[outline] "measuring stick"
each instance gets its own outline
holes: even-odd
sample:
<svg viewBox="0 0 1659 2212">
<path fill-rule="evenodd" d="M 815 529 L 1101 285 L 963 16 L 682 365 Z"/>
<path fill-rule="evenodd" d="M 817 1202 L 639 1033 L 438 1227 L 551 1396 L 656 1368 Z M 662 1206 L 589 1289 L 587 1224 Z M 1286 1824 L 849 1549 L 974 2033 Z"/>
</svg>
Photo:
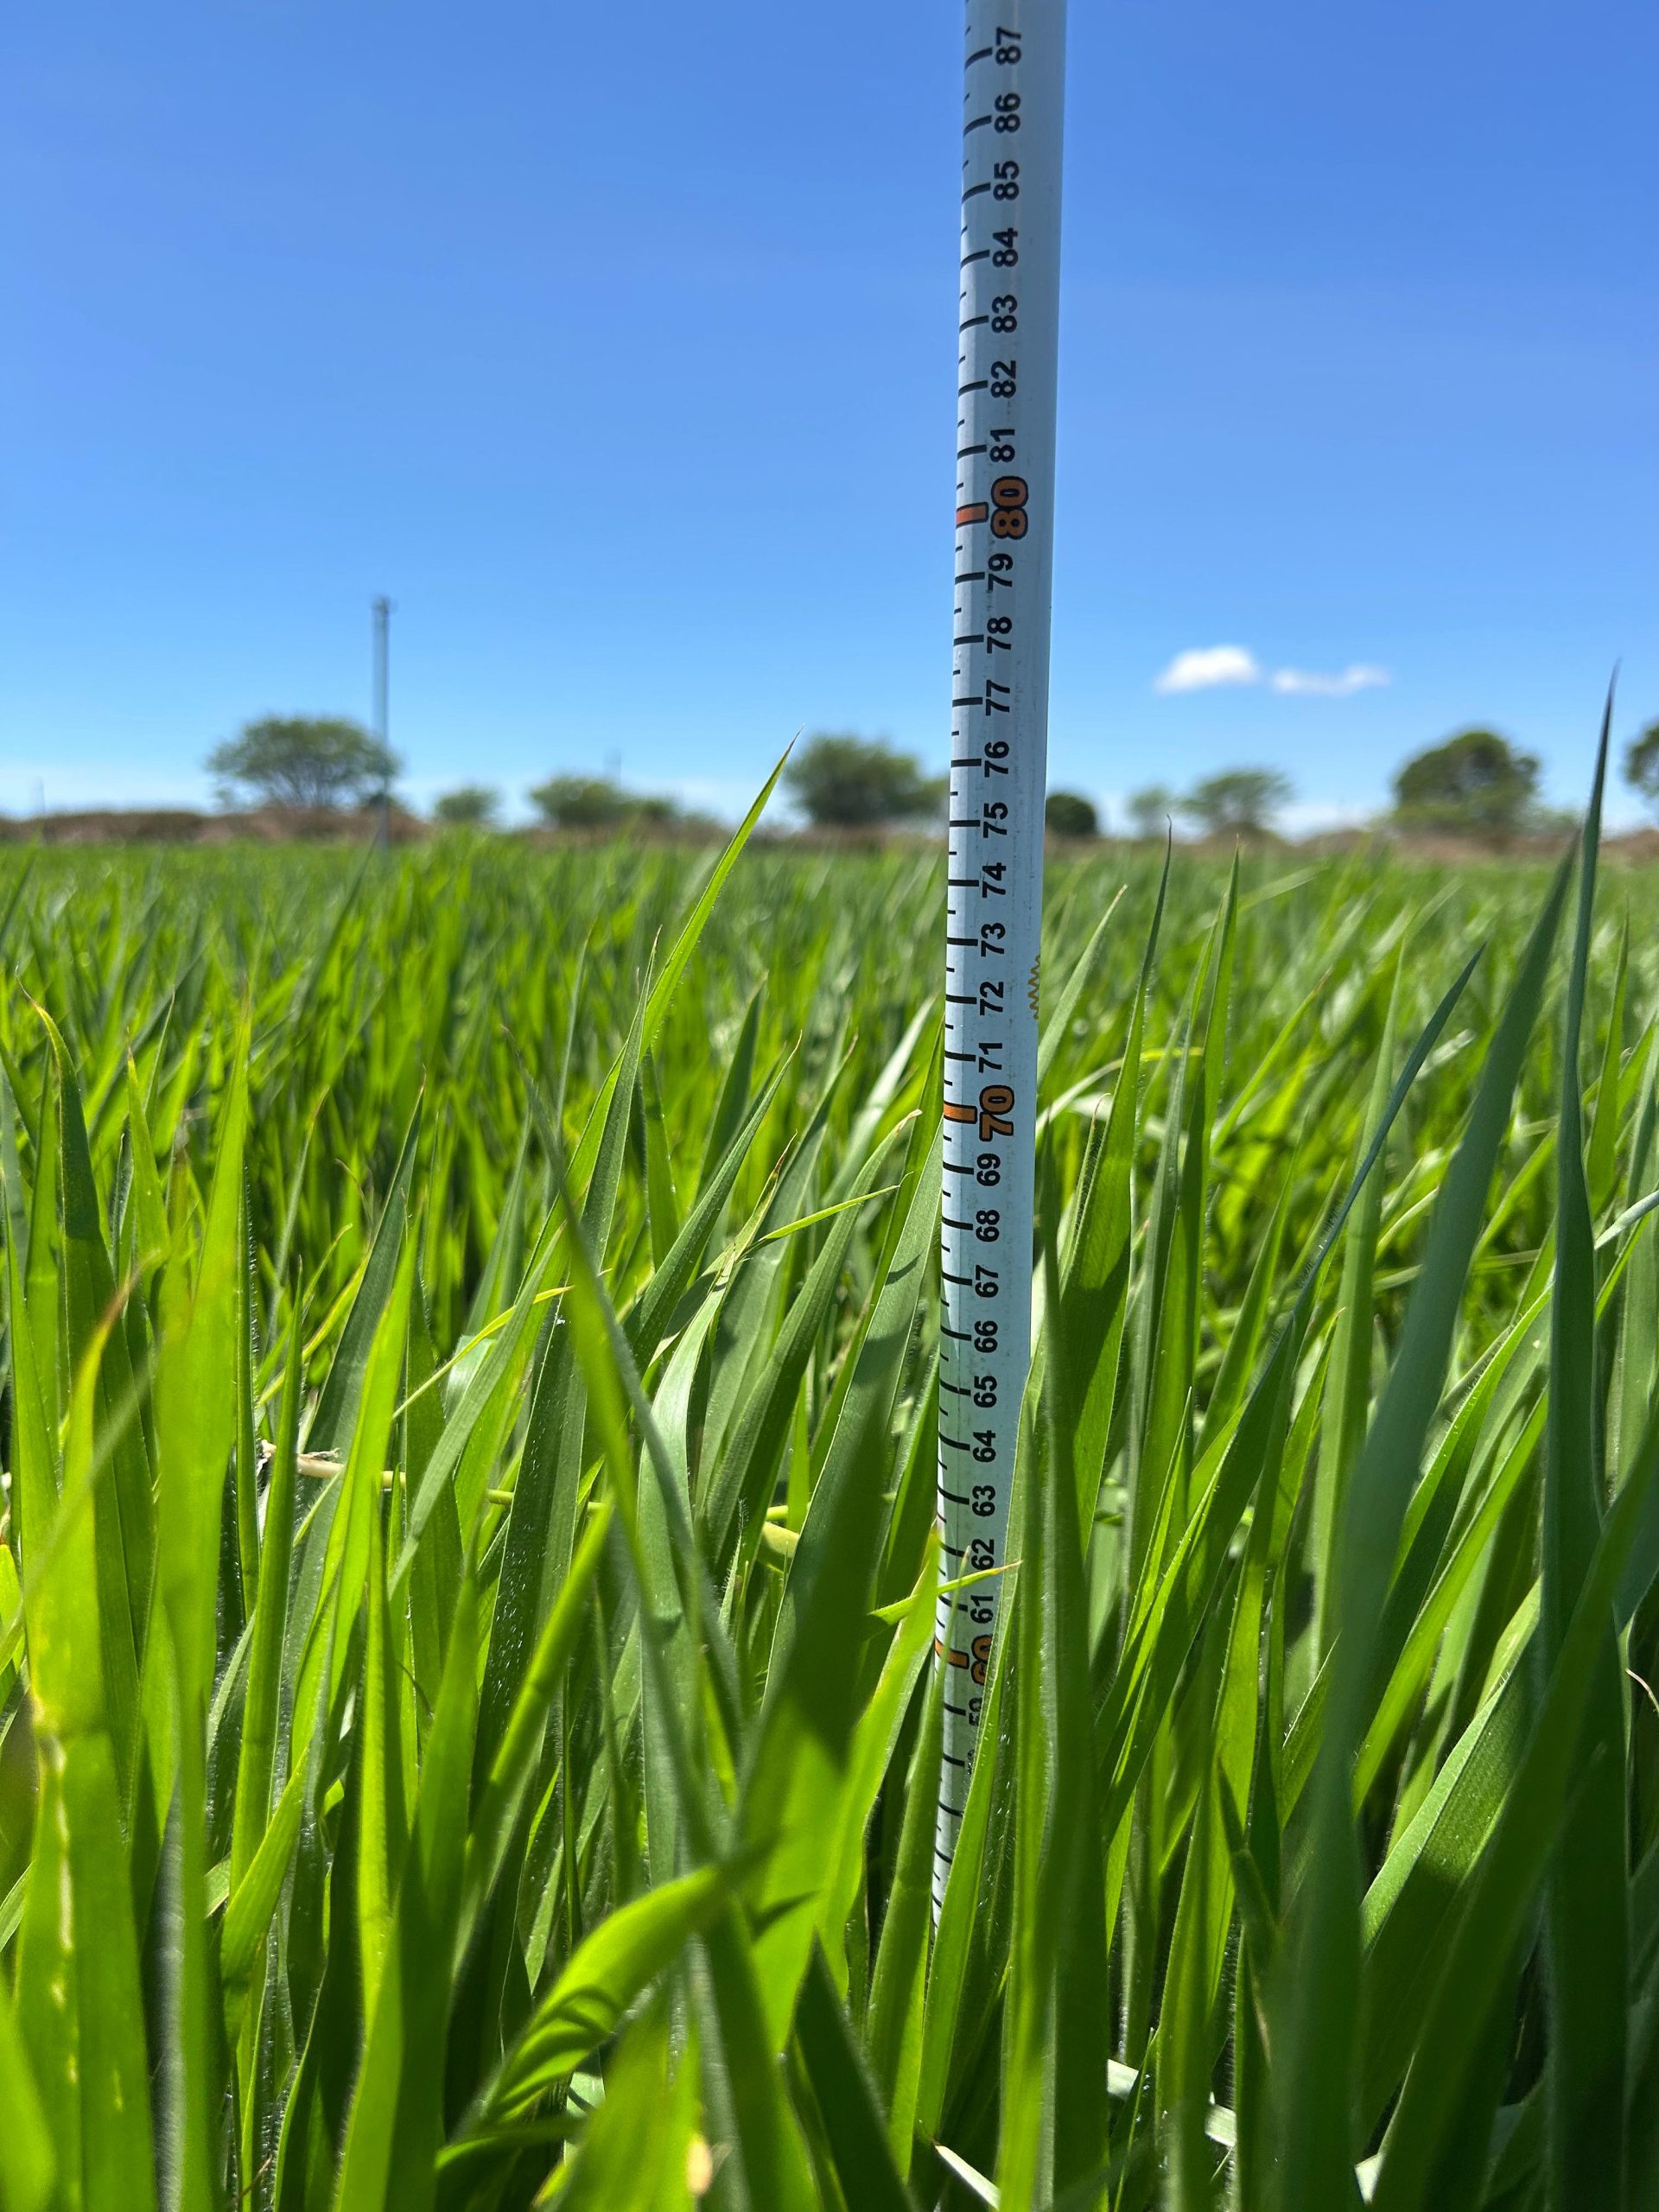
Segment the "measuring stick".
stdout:
<svg viewBox="0 0 1659 2212">
<path fill-rule="evenodd" d="M 945 1022 L 943 1286 L 938 1487 L 945 1580 L 1004 1565 L 1016 1434 L 1030 1352 L 1035 1104 L 1051 596 L 1065 0 L 967 0 L 958 366 L 958 416 Z M 941 1902 L 970 1777 L 1001 1586 L 995 1579 L 939 1599 L 935 1646 L 945 1671 L 944 1751 L 934 1877 L 935 1910 Z"/>
</svg>

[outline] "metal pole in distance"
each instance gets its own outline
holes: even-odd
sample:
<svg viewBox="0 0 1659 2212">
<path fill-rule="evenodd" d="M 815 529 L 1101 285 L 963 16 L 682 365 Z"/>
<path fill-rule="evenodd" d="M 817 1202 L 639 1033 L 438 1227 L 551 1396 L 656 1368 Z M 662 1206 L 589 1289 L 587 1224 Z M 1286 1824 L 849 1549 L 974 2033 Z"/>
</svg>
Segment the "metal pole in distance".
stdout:
<svg viewBox="0 0 1659 2212">
<path fill-rule="evenodd" d="M 1030 1354 L 1036 1070 L 1049 655 L 1065 0 L 967 0 L 958 366 L 958 419 L 945 1023 L 943 1287 L 938 1482 L 945 1580 L 1004 1565 L 1016 1433 Z M 934 1877 L 935 1911 L 941 1904 L 971 1775 L 1001 1586 L 995 1579 L 939 1598 L 936 1646 L 945 1671 L 944 1751 Z"/>
<path fill-rule="evenodd" d="M 383 594 L 372 601 L 373 670 L 373 732 L 383 746 L 389 744 L 389 632 L 391 602 Z M 384 779 L 380 794 L 379 839 L 384 849 L 390 849 L 390 775 Z"/>
</svg>

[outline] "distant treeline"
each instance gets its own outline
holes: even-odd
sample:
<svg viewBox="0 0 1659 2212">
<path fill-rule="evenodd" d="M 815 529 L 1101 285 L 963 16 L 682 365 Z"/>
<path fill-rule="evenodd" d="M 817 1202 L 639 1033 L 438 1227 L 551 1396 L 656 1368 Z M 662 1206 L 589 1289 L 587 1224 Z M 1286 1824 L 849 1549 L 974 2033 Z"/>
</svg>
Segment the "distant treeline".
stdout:
<svg viewBox="0 0 1659 2212">
<path fill-rule="evenodd" d="M 154 842 L 185 843 L 380 837 L 400 844 L 440 833 L 632 836 L 698 842 L 724 837 L 725 825 L 665 793 L 628 789 L 613 776 L 558 772 L 524 791 L 532 819 L 504 830 L 504 794 L 486 783 L 465 784 L 439 796 L 426 817 L 410 810 L 394 793 L 403 763 L 381 739 L 343 717 L 268 716 L 250 723 L 208 757 L 222 804 L 217 813 L 179 809 L 96 810 L 0 820 L 0 841 L 81 843 Z M 1471 728 L 1411 756 L 1393 776 L 1393 806 L 1372 821 L 1339 833 L 1315 830 L 1300 841 L 1322 847 L 1376 834 L 1429 848 L 1476 846 L 1504 850 L 1559 836 L 1567 822 L 1540 800 L 1540 761 L 1495 731 Z M 833 842 L 936 834 L 943 818 L 948 782 L 883 741 L 822 732 L 794 750 L 782 779 L 800 826 L 771 833 Z M 1087 794 L 1053 788 L 1047 795 L 1045 820 L 1051 836 L 1072 842 L 1160 840 L 1179 831 L 1201 842 L 1289 843 L 1281 824 L 1295 795 L 1288 779 L 1272 768 L 1240 766 L 1203 778 L 1185 793 L 1155 785 L 1129 793 L 1121 821 L 1106 818 Z M 1659 812 L 1659 721 L 1652 721 L 1624 748 L 1623 768 L 1630 786 Z"/>
</svg>

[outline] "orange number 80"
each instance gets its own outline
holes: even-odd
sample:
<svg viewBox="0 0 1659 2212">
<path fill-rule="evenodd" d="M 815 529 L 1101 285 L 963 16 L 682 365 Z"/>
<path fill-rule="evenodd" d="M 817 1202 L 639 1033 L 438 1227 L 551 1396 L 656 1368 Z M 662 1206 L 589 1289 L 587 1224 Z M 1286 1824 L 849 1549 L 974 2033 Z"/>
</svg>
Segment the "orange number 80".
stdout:
<svg viewBox="0 0 1659 2212">
<path fill-rule="evenodd" d="M 998 537 L 1019 539 L 1027 532 L 1028 522 L 1025 508 L 1029 492 L 1026 480 L 1016 476 L 1005 476 L 996 480 L 992 488 L 992 499 L 995 510 L 991 517 L 991 533 Z"/>
</svg>

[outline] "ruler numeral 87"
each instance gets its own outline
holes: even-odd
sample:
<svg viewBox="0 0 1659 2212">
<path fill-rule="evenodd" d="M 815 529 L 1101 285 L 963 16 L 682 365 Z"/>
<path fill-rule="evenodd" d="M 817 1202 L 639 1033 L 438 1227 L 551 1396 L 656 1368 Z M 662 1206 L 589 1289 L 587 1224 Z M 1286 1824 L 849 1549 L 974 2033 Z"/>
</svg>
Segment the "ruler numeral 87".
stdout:
<svg viewBox="0 0 1659 2212">
<path fill-rule="evenodd" d="M 1010 475 L 999 478 L 993 485 L 991 493 L 993 509 L 990 522 L 992 534 L 999 537 L 1017 539 L 1025 537 L 1028 528 L 1027 508 L 1029 493 L 1027 481 L 1020 476 Z"/>
</svg>

